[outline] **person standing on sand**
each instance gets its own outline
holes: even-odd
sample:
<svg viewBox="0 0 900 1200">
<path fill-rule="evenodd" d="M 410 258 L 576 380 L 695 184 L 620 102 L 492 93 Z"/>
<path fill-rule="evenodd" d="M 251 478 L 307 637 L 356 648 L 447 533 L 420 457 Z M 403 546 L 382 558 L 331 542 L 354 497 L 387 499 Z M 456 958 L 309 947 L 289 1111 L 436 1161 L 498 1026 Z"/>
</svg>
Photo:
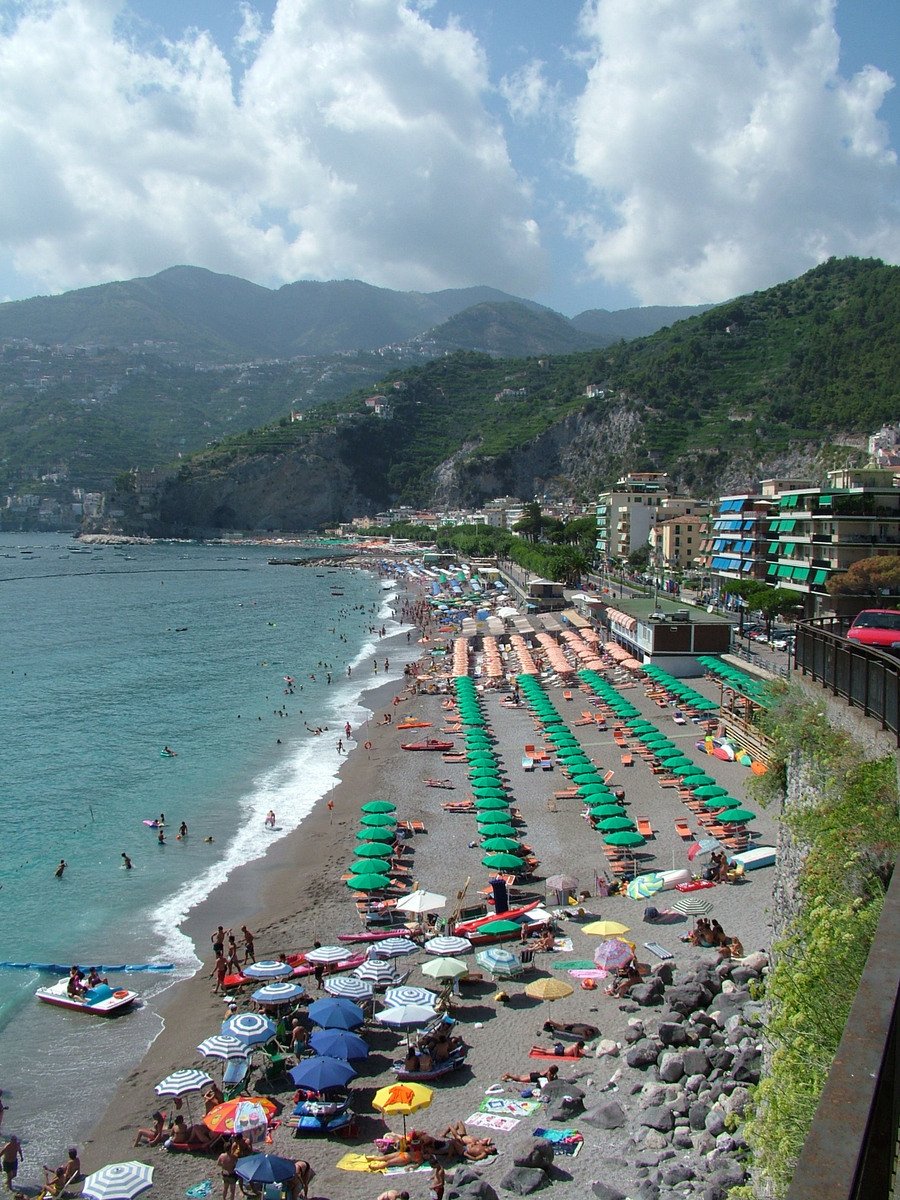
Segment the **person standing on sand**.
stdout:
<svg viewBox="0 0 900 1200">
<path fill-rule="evenodd" d="M 217 1157 L 217 1164 L 221 1170 L 223 1185 L 222 1200 L 234 1200 L 236 1193 L 236 1189 L 239 1178 L 235 1170 L 238 1159 L 232 1144 Z"/>
<path fill-rule="evenodd" d="M 220 990 L 225 991 L 224 984 L 227 973 L 227 961 L 223 952 L 218 952 L 213 970 L 208 977 L 216 976 L 216 983 L 213 989 L 213 994 L 217 994 Z"/>
<path fill-rule="evenodd" d="M 243 942 L 245 949 L 245 963 L 255 961 L 254 934 L 248 929 L 246 925 L 242 925 L 241 930 L 243 937 Z"/>
<path fill-rule="evenodd" d="M 429 1200 L 443 1200 L 445 1187 L 445 1172 L 443 1167 L 437 1159 L 431 1159 L 432 1171 L 429 1182 L 430 1187 Z"/>
</svg>

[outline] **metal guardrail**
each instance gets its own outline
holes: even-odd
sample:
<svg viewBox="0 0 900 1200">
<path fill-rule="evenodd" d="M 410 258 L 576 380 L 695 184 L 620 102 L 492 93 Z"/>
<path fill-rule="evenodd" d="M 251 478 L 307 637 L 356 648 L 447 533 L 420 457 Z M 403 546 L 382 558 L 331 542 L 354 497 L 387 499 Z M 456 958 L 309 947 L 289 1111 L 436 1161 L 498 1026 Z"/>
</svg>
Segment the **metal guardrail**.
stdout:
<svg viewBox="0 0 900 1200">
<path fill-rule="evenodd" d="M 879 720 L 883 728 L 895 733 L 900 746 L 900 658 L 847 640 L 843 635 L 848 623 L 845 619 L 823 617 L 797 624 L 794 651 L 794 666 L 804 674 L 820 682 L 836 696 L 843 697 L 852 705 L 861 709 L 865 715 Z"/>
<path fill-rule="evenodd" d="M 900 1070 L 898 1064 L 898 980 L 900 976 L 900 872 L 895 871 L 860 983 L 840 1043 L 788 1191 L 786 1200 L 888 1200 L 893 1196 L 900 1108 Z"/>
</svg>

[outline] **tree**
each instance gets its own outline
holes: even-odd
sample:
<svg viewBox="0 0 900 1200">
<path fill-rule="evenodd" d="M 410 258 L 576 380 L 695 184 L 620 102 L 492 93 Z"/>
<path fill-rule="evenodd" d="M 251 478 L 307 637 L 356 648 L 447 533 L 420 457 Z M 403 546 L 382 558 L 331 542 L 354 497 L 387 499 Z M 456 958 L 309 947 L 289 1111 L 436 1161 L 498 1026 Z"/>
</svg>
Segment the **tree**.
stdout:
<svg viewBox="0 0 900 1200">
<path fill-rule="evenodd" d="M 848 570 L 831 578 L 826 585 L 830 595 L 835 596 L 849 595 L 872 596 L 883 594 L 889 596 L 900 596 L 900 555 L 884 555 L 861 560 L 851 565 Z"/>
<path fill-rule="evenodd" d="M 650 549 L 649 545 L 643 545 L 630 552 L 627 559 L 628 566 L 634 570 L 642 570 L 648 566 L 650 559 Z"/>
<path fill-rule="evenodd" d="M 523 517 L 512 526 L 513 532 L 520 534 L 528 541 L 535 542 L 539 540 L 542 532 L 542 514 L 541 505 L 536 501 L 525 503 L 523 510 Z"/>
</svg>

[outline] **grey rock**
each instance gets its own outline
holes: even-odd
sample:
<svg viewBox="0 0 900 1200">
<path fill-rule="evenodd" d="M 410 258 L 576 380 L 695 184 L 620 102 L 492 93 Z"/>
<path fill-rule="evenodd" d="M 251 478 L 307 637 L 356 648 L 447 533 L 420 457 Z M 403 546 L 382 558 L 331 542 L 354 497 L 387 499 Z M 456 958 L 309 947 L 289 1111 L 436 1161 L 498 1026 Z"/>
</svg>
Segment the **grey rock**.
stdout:
<svg viewBox="0 0 900 1200">
<path fill-rule="evenodd" d="M 755 1084 L 759 1082 L 762 1061 L 760 1053 L 756 1050 L 750 1051 L 740 1051 L 735 1058 L 731 1068 L 731 1075 L 733 1080 L 739 1083 L 748 1083 Z"/>
<path fill-rule="evenodd" d="M 666 996 L 667 1002 L 672 1009 L 683 1014 L 688 1015 L 705 1006 L 708 1001 L 708 995 L 707 990 L 695 983 L 686 983 L 680 985 L 676 985 L 668 989 Z"/>
<path fill-rule="evenodd" d="M 646 982 L 632 987 L 629 993 L 630 999 L 635 1003 L 643 1007 L 648 1007 L 660 1003 L 662 998 L 662 994 L 661 985 L 657 982 Z"/>
<path fill-rule="evenodd" d="M 716 1137 L 716 1151 L 726 1154 L 734 1153 L 737 1148 L 735 1140 L 729 1133 L 725 1132 Z"/>
<path fill-rule="evenodd" d="M 626 1054 L 626 1061 L 629 1066 L 637 1068 L 643 1068 L 655 1064 L 659 1050 L 657 1044 L 649 1039 L 645 1038 L 633 1045 Z"/>
<path fill-rule="evenodd" d="M 698 1047 L 688 1047 L 681 1054 L 685 1074 L 689 1076 L 699 1075 L 706 1076 L 710 1070 L 710 1061 L 704 1050 Z"/>
<path fill-rule="evenodd" d="M 729 1089 L 729 1093 L 724 1105 L 727 1112 L 733 1113 L 742 1117 L 750 1100 L 750 1093 L 746 1087 L 736 1086 Z"/>
<path fill-rule="evenodd" d="M 565 1097 L 583 1100 L 586 1092 L 575 1084 L 561 1079 L 548 1082 L 541 1092 L 541 1098 L 545 1103 L 554 1102 Z"/>
<path fill-rule="evenodd" d="M 453 1180 L 446 1193 L 447 1200 L 498 1200 L 497 1193 L 493 1186 L 475 1172 L 468 1169 L 457 1168 Z"/>
<path fill-rule="evenodd" d="M 706 1155 L 712 1152 L 715 1147 L 715 1141 L 713 1137 L 704 1130 L 695 1135 L 694 1140 L 694 1146 L 695 1152 L 699 1155 Z"/>
<path fill-rule="evenodd" d="M 697 1094 L 707 1086 L 707 1081 L 704 1075 L 700 1074 L 692 1074 L 687 1077 L 683 1084 L 685 1091 L 692 1094 Z"/>
<path fill-rule="evenodd" d="M 593 1180 L 590 1185 L 592 1193 L 600 1200 L 627 1200 L 626 1194 L 614 1185 L 602 1180 Z"/>
<path fill-rule="evenodd" d="M 730 1069 L 735 1056 L 733 1050 L 723 1047 L 715 1047 L 707 1051 L 709 1063 L 713 1069 L 724 1070 Z"/>
<path fill-rule="evenodd" d="M 713 1107 L 707 1115 L 704 1125 L 707 1132 L 714 1138 L 725 1131 L 724 1118 L 724 1114 L 720 1108 Z"/>
<path fill-rule="evenodd" d="M 686 1045 L 688 1038 L 688 1032 L 683 1022 L 666 1021 L 660 1024 L 656 1035 L 664 1047 L 680 1047 Z"/>
<path fill-rule="evenodd" d="M 686 1119 L 690 1103 L 688 1096 L 681 1092 L 674 1099 L 668 1102 L 667 1106 L 676 1118 L 676 1124 L 678 1118 L 684 1118 Z"/>
<path fill-rule="evenodd" d="M 564 1095 L 547 1107 L 546 1115 L 549 1120 L 556 1121 L 567 1121 L 583 1112 L 584 1106 L 582 1098 L 577 1096 Z"/>
<path fill-rule="evenodd" d="M 662 1180 L 664 1184 L 670 1187 L 692 1180 L 695 1176 L 695 1171 L 688 1163 L 675 1163 L 666 1167 L 662 1173 Z"/>
<path fill-rule="evenodd" d="M 580 1119 L 580 1123 L 588 1125 L 594 1128 L 610 1130 L 623 1127 L 626 1123 L 626 1113 L 622 1105 L 616 1100 L 609 1100 L 585 1112 Z"/>
<path fill-rule="evenodd" d="M 649 1180 L 644 1180 L 636 1189 L 632 1189 L 633 1200 L 660 1200 L 660 1189 L 658 1184 Z"/>
<path fill-rule="evenodd" d="M 515 1167 L 535 1168 L 548 1172 L 553 1165 L 554 1159 L 554 1146 L 543 1138 L 525 1137 L 513 1146 L 513 1162 Z"/>
<path fill-rule="evenodd" d="M 500 1186 L 504 1189 L 519 1195 L 528 1195 L 538 1190 L 544 1185 L 546 1178 L 545 1172 L 539 1169 L 523 1167 L 513 1167 L 503 1177 L 500 1181 Z"/>
<path fill-rule="evenodd" d="M 698 1132 L 706 1129 L 706 1121 L 710 1111 L 709 1106 L 699 1102 L 692 1104 L 689 1111 L 689 1122 L 691 1129 Z"/>
<path fill-rule="evenodd" d="M 639 1019 L 630 1019 L 627 1024 L 626 1028 L 623 1035 L 624 1040 L 630 1044 L 632 1044 L 645 1036 L 644 1023 Z"/>
<path fill-rule="evenodd" d="M 751 981 L 760 978 L 761 973 L 747 966 L 735 966 L 731 973 L 731 977 L 734 982 L 741 986 L 745 985 Z"/>
<path fill-rule="evenodd" d="M 676 1128 L 673 1134 L 672 1143 L 677 1149 L 689 1150 L 693 1149 L 693 1137 L 689 1128 L 685 1127 Z"/>
<path fill-rule="evenodd" d="M 644 1107 L 653 1107 L 661 1105 L 665 1103 L 667 1096 L 666 1089 L 658 1083 L 652 1082 L 644 1085 L 641 1090 L 641 1099 Z"/>
<path fill-rule="evenodd" d="M 674 1126 L 674 1118 L 669 1109 L 663 1106 L 654 1106 L 644 1110 L 639 1119 L 641 1125 L 662 1132 L 670 1132 Z"/>
<path fill-rule="evenodd" d="M 635 1157 L 634 1162 L 636 1166 L 644 1169 L 657 1167 L 664 1160 L 664 1156 L 657 1150 L 652 1150 L 642 1149 Z"/>
<path fill-rule="evenodd" d="M 669 1052 L 662 1055 L 659 1061 L 659 1074 L 661 1079 L 668 1083 L 674 1083 L 681 1079 L 685 1072 L 685 1064 L 682 1055 L 674 1052 Z"/>
<path fill-rule="evenodd" d="M 643 1143 L 647 1148 L 663 1150 L 668 1144 L 665 1134 L 654 1129 L 649 1129 L 645 1137 Z"/>
<path fill-rule="evenodd" d="M 709 1184 L 720 1187 L 726 1190 L 738 1186 L 743 1183 L 746 1177 L 746 1171 L 739 1163 L 733 1160 L 724 1160 L 717 1164 L 716 1168 L 708 1177 Z"/>
</svg>

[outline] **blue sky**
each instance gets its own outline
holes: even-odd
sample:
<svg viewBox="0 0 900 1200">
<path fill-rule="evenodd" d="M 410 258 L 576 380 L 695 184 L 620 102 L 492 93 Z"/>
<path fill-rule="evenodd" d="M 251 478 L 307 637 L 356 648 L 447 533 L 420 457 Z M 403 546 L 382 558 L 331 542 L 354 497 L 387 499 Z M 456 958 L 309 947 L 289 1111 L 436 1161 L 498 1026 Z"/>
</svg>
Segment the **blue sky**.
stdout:
<svg viewBox="0 0 900 1200">
<path fill-rule="evenodd" d="M 866 254 L 900 263 L 900 95 L 900 6 L 893 0 L 247 0 L 9 0 L 0 15 L 0 294 L 12 299 L 155 272 L 185 262 L 275 286 L 300 278 L 359 278 L 381 286 L 424 290 L 483 283 L 537 299 L 569 314 L 593 307 L 716 301 L 793 277 L 831 255 Z"/>
</svg>

